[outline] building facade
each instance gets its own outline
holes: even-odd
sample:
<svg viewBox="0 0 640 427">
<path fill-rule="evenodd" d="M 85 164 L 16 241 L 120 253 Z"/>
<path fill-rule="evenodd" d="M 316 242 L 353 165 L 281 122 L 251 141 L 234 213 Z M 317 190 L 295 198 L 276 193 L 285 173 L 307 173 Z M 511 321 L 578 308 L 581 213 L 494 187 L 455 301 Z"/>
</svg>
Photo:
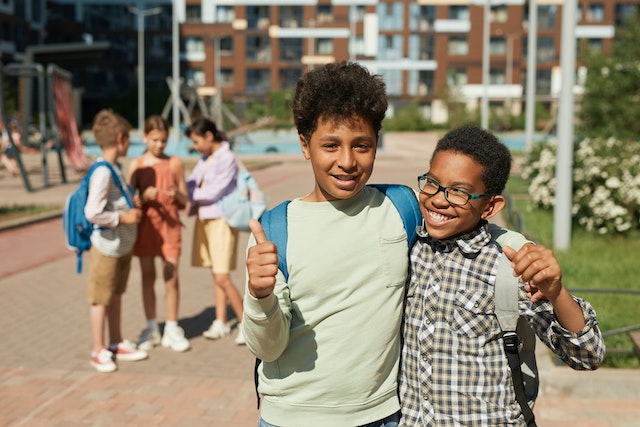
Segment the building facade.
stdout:
<svg viewBox="0 0 640 427">
<path fill-rule="evenodd" d="M 145 88 L 168 91 L 167 78 L 172 75 L 172 23 L 174 4 L 179 16 L 179 74 L 189 86 L 211 95 L 219 90 L 224 101 L 245 104 L 255 101 L 264 102 L 270 93 L 293 89 L 298 78 L 305 72 L 322 63 L 345 60 L 358 61 L 384 77 L 390 99 L 390 114 L 410 103 L 418 103 L 426 118 L 439 123 L 447 120 L 447 103 L 453 97 L 476 109 L 485 90 L 483 61 L 485 13 L 488 17 L 489 32 L 488 93 L 491 106 L 516 115 L 523 110 L 528 68 L 529 0 L 211 0 L 46 0 L 46 31 L 39 33 L 44 43 L 63 43 L 108 41 L 111 47 L 100 60 L 74 68 L 74 84 L 84 88 L 85 97 L 99 98 L 111 93 L 124 93 L 136 84 L 137 50 L 136 15 L 130 6 L 140 11 L 160 6 L 163 12 L 144 17 Z M 562 20 L 562 0 L 537 0 L 536 89 L 536 100 L 551 104 L 559 93 Z M 577 0 L 576 23 L 577 71 L 580 65 L 580 51 L 586 47 L 606 52 L 610 51 L 616 28 L 640 6 L 640 0 Z M 24 16 L 42 17 L 42 1 L 0 0 L 0 20 L 3 32 L 8 32 L 2 11 L 24 9 Z M 43 24 L 29 23 L 21 33 L 37 31 Z M 22 36 L 14 38 L 14 46 L 24 45 Z M 40 41 L 36 36 L 29 36 L 29 43 Z M 3 52 L 7 47 L 3 33 Z"/>
</svg>

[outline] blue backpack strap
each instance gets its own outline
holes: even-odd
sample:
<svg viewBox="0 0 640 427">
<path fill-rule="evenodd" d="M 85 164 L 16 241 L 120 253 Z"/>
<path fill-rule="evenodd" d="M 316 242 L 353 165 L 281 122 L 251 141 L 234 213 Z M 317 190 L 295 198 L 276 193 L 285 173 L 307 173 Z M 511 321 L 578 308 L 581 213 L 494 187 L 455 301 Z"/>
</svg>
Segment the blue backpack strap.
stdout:
<svg viewBox="0 0 640 427">
<path fill-rule="evenodd" d="M 278 250 L 278 267 L 283 274 L 284 274 L 285 280 L 288 280 L 288 270 L 286 261 L 287 241 L 288 237 L 287 224 L 287 207 L 290 201 L 286 200 L 275 207 L 267 211 L 261 216 L 260 220 L 267 239 L 275 244 Z"/>
<path fill-rule="evenodd" d="M 118 187 L 125 198 L 129 207 L 133 209 L 134 205 L 128 190 L 124 188 L 124 184 L 121 180 L 112 164 L 106 161 L 99 161 L 94 163 L 91 167 L 90 172 L 93 172 L 97 166 L 107 166 L 111 173 L 114 184 Z"/>
<path fill-rule="evenodd" d="M 422 221 L 422 215 L 414 192 L 408 187 L 404 185 L 394 184 L 370 184 L 375 188 L 385 194 L 392 202 L 396 208 L 402 219 L 403 223 L 408 239 L 409 251 L 417 239 L 417 227 L 419 227 Z"/>
</svg>

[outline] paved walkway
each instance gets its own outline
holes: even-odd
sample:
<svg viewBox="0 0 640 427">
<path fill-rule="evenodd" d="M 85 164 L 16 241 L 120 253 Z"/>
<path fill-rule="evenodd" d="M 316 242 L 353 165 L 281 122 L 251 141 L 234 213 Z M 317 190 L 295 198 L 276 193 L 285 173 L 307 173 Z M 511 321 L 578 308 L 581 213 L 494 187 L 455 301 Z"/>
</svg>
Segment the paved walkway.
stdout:
<svg viewBox="0 0 640 427">
<path fill-rule="evenodd" d="M 185 217 L 185 249 L 180 268 L 181 292 L 180 322 L 190 339 L 192 349 L 182 355 L 160 347 L 152 351 L 149 360 L 119 364 L 119 371 L 113 374 L 98 374 L 89 366 L 90 336 L 85 289 L 86 275 L 75 275 L 75 258 L 64 246 L 60 218 L 0 231 L 0 319 L 2 342 L 0 349 L 0 426 L 256 426 L 258 417 L 253 386 L 253 357 L 245 347 L 235 345 L 232 338 L 212 342 L 199 336 L 214 317 L 212 283 L 209 272 L 188 266 L 193 220 Z M 543 387 L 535 409 L 540 427 L 571 426 L 636 426 L 640 417 L 640 371 L 602 369 L 594 372 L 575 372 L 565 367 L 555 366 L 541 348 L 539 362 Z M 379 154 L 372 182 L 398 182 L 413 185 L 416 176 L 426 168 L 434 138 L 429 136 L 413 134 L 386 134 L 385 150 Z M 313 185 L 308 164 L 299 156 L 270 157 L 268 166 L 254 171 L 257 180 L 269 195 L 271 207 L 284 199 L 308 193 Z M 25 191 L 19 178 L 8 178 L 0 169 L 0 205 L 61 203 L 77 184 L 78 175 L 67 169 L 69 184 L 61 185 L 52 165 L 49 180 L 56 185 L 38 190 L 38 171 L 32 158 L 29 163 L 36 190 L 30 193 Z M 144 326 L 138 264 L 134 261 L 128 290 L 123 301 L 123 333 L 134 340 Z M 160 283 L 157 287 L 160 317 L 164 313 L 163 288 Z M 237 287 L 242 288 L 245 272 L 241 269 L 232 275 Z M 243 266 L 243 251 L 239 251 L 238 266 Z M 244 246 L 248 236 L 243 232 L 240 246 Z"/>
</svg>

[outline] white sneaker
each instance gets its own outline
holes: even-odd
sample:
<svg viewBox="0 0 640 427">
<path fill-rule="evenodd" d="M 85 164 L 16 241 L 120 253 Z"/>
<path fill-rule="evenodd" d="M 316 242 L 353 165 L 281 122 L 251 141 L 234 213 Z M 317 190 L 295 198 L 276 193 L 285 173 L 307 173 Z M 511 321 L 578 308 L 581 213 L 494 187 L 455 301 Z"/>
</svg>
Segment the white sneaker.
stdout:
<svg viewBox="0 0 640 427">
<path fill-rule="evenodd" d="M 146 352 L 148 352 L 154 347 L 161 343 L 161 336 L 159 330 L 156 328 L 151 328 L 147 327 L 149 328 L 145 328 L 141 334 L 137 343 L 137 348 Z"/>
<path fill-rule="evenodd" d="M 230 333 L 230 327 L 219 320 L 214 320 L 208 330 L 207 330 L 202 334 L 205 338 L 214 339 L 218 339 L 224 337 Z"/>
<path fill-rule="evenodd" d="M 111 344 L 108 349 L 114 354 L 117 361 L 137 361 L 142 360 L 148 357 L 148 353 L 139 349 L 133 344 L 127 340 L 123 340 L 122 342 L 115 344 Z"/>
<path fill-rule="evenodd" d="M 186 339 L 184 335 L 184 331 L 179 325 L 174 328 L 168 328 L 165 326 L 164 334 L 162 338 L 161 343 L 163 347 L 170 347 L 174 351 L 179 352 L 183 352 L 189 349 L 190 345 L 188 339 Z"/>
<path fill-rule="evenodd" d="M 244 345 L 246 344 L 241 327 L 240 323 L 237 328 L 238 330 L 237 336 L 236 336 L 235 340 L 235 344 L 240 345 Z"/>
<path fill-rule="evenodd" d="M 103 373 L 107 373 L 114 372 L 117 368 L 117 366 L 113 360 L 113 353 L 107 349 L 103 348 L 99 353 L 92 353 L 90 361 L 91 365 L 99 372 Z"/>
</svg>

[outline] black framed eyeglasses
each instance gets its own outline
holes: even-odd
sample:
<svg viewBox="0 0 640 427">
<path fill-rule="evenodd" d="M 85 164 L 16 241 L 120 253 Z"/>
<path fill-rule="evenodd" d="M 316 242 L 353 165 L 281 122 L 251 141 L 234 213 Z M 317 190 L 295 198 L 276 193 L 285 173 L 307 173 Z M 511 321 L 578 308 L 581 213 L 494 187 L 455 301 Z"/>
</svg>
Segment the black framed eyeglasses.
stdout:
<svg viewBox="0 0 640 427">
<path fill-rule="evenodd" d="M 469 201 L 483 198 L 487 196 L 487 194 L 473 194 L 458 188 L 449 186 L 447 187 L 443 186 L 436 180 L 426 174 L 423 174 L 417 177 L 419 191 L 431 196 L 436 195 L 439 191 L 443 191 L 445 198 L 450 204 L 458 206 L 465 206 Z"/>
</svg>

